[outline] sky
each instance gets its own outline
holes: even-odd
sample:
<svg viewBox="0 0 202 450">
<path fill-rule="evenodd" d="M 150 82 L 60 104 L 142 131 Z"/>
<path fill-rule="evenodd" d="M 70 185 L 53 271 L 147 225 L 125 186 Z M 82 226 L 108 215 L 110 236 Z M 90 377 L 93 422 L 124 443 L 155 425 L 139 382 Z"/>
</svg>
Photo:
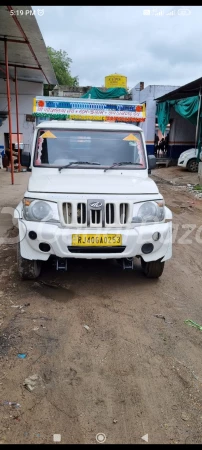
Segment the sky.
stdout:
<svg viewBox="0 0 202 450">
<path fill-rule="evenodd" d="M 65 50 L 72 60 L 71 69 L 71 76 L 78 76 L 80 86 L 104 86 L 105 76 L 116 73 L 126 76 L 129 90 L 142 80 L 146 86 L 150 84 L 180 86 L 196 79 L 202 76 L 201 35 L 202 6 L 163 6 L 159 7 L 145 6 L 35 6 L 31 7 L 36 11 L 36 18 L 46 44 L 57 50 Z M 39 8 L 41 15 L 37 12 Z"/>
</svg>

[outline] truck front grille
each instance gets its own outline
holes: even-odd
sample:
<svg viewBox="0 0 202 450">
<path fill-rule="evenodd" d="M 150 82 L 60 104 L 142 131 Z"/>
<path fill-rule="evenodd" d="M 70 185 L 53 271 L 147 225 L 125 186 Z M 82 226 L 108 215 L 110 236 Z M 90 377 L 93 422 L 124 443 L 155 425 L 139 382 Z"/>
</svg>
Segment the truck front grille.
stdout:
<svg viewBox="0 0 202 450">
<path fill-rule="evenodd" d="M 116 227 L 123 226 L 127 224 L 129 220 L 129 204 L 125 203 L 117 203 L 119 202 L 111 203 L 105 203 L 103 209 L 94 209 L 88 207 L 88 202 L 79 202 L 74 201 L 65 203 L 62 204 L 62 221 L 65 226 L 80 227 L 96 228 L 101 227 L 109 227 L 111 226 Z"/>
</svg>

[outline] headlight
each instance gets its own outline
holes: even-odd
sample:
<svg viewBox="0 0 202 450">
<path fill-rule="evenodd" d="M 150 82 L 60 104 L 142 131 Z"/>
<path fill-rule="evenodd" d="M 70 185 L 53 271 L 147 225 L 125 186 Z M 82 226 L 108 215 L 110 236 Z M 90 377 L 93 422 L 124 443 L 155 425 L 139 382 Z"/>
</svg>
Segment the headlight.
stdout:
<svg viewBox="0 0 202 450">
<path fill-rule="evenodd" d="M 23 217 L 27 220 L 36 221 L 55 222 L 59 222 L 59 218 L 57 204 L 52 202 L 46 202 L 48 201 L 29 199 L 25 198 L 23 202 Z"/>
<path fill-rule="evenodd" d="M 46 219 L 48 220 L 52 218 L 52 211 L 50 205 L 47 203 L 42 201 L 38 201 L 32 204 L 34 205 L 31 206 L 31 210 L 33 217 L 37 220 L 42 220 Z"/>
<path fill-rule="evenodd" d="M 150 223 L 159 222 L 163 221 L 165 216 L 164 201 L 162 200 L 160 201 L 148 201 L 141 204 L 134 204 L 133 207 L 133 212 L 132 223 Z"/>
</svg>

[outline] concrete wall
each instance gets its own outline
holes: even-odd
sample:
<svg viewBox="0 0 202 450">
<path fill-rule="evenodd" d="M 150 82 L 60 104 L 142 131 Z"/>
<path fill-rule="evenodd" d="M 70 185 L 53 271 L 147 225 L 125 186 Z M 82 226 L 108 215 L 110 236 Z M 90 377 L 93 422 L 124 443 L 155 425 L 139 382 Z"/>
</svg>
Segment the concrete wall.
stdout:
<svg viewBox="0 0 202 450">
<path fill-rule="evenodd" d="M 144 89 L 140 90 L 140 82 L 131 90 L 132 94 L 132 100 L 141 103 L 146 103 L 146 120 L 139 125 L 144 131 L 148 154 L 153 154 L 154 152 L 155 123 L 156 121 L 156 102 L 154 99 L 164 95 L 178 88 L 179 86 L 150 85 Z"/>
<path fill-rule="evenodd" d="M 92 88 L 90 86 L 84 87 L 71 87 L 63 85 L 58 85 L 51 91 L 49 91 L 49 96 L 57 96 L 75 98 L 79 98 L 83 95 L 89 90 Z"/>
<path fill-rule="evenodd" d="M 26 143 L 25 150 L 30 152 L 30 148 L 32 141 L 33 133 L 35 126 L 35 122 L 26 122 L 26 114 L 32 114 L 33 106 L 33 98 L 39 95 L 43 95 L 43 84 L 41 83 L 28 82 L 22 81 L 18 81 L 18 98 L 19 120 L 19 130 L 23 135 L 23 141 L 25 145 Z M 12 133 L 17 133 L 16 120 L 16 114 L 15 91 L 15 87 L 14 83 L 10 79 L 11 99 L 12 123 Z M 0 78 L 0 111 L 6 111 L 8 110 L 6 90 L 6 81 Z M 0 152 L 2 151 L 5 145 L 4 138 L 4 134 L 9 132 L 8 118 L 2 124 L 0 128 Z"/>
</svg>

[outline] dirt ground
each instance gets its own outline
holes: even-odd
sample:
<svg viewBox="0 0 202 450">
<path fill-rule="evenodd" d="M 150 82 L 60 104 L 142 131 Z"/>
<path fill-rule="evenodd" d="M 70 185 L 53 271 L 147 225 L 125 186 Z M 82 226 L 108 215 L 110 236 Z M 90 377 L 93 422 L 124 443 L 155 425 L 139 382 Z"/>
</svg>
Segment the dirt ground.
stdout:
<svg viewBox="0 0 202 450">
<path fill-rule="evenodd" d="M 73 261 L 67 273 L 59 273 L 47 266 L 37 282 L 20 280 L 16 269 L 16 245 L 2 244 L 0 248 L 0 407 L 0 443 L 31 444 L 44 444 L 53 443 L 53 434 L 61 434 L 61 443 L 96 443 L 96 436 L 100 434 L 106 444 L 147 444 L 141 437 L 148 434 L 148 444 L 198 444 L 202 442 L 202 360 L 201 355 L 202 331 L 188 325 L 185 320 L 190 319 L 202 325 L 201 291 L 202 275 L 201 271 L 202 259 L 201 245 L 195 237 L 201 224 L 202 202 L 186 191 L 186 183 L 196 183 L 195 176 L 171 167 L 154 170 L 152 175 L 172 212 L 174 228 L 179 225 L 173 247 L 173 258 L 166 263 L 163 275 L 159 280 L 149 280 L 144 277 L 137 261 L 133 272 L 124 272 L 114 263 L 94 261 L 89 262 Z M 16 174 L 16 187 L 10 186 L 9 174 L 0 174 L 1 195 L 0 206 L 16 206 L 26 188 L 27 174 Z M 7 237 L 11 227 L 9 216 L 2 214 L 0 232 Z M 25 378 L 37 374 L 35 389 L 30 392 L 23 384 Z M 183 224 L 196 225 L 184 242 Z M 5 403 L 9 401 L 21 404 L 12 406 Z M 24 359 L 18 357 L 18 353 L 27 355 Z"/>
</svg>

